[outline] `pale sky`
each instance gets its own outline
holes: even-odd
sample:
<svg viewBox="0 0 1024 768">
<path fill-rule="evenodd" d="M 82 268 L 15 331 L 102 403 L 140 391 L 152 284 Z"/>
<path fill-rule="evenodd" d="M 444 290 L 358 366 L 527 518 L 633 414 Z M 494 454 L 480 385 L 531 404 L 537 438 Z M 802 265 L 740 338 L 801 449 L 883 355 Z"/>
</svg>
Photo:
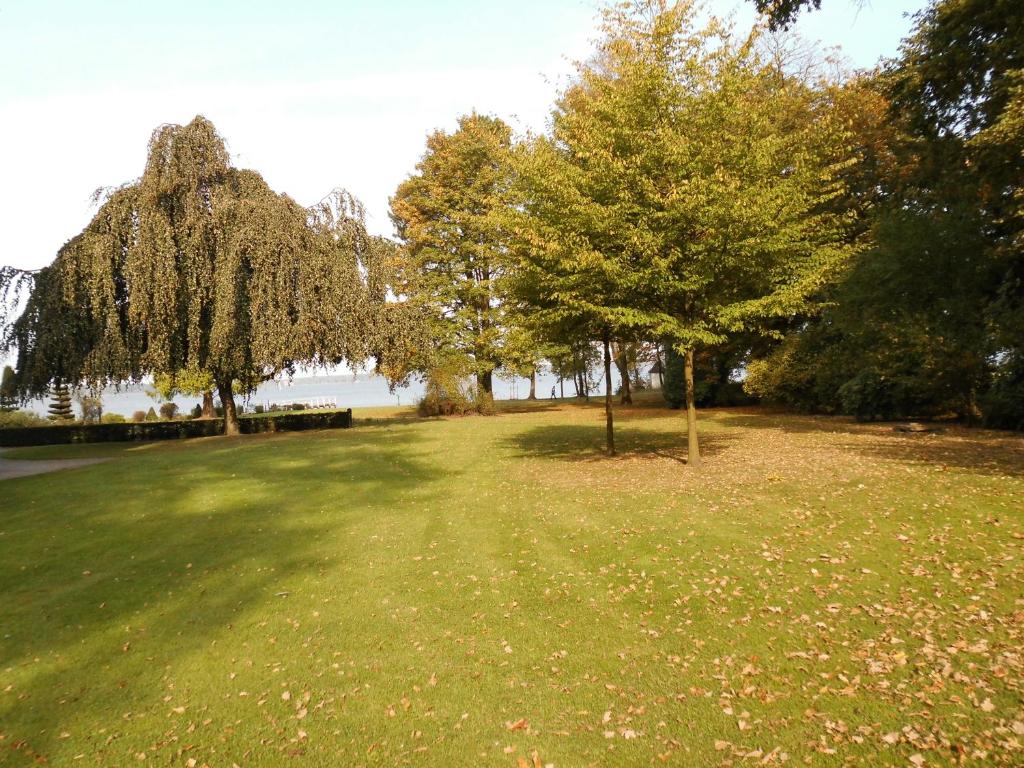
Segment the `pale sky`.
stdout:
<svg viewBox="0 0 1024 768">
<path fill-rule="evenodd" d="M 128 182 L 141 174 L 149 135 L 160 123 L 185 123 L 199 112 L 212 120 L 226 139 L 237 164 L 260 171 L 273 188 L 308 206 L 338 186 L 349 189 L 367 204 L 372 230 L 390 235 L 386 199 L 414 168 L 430 130 L 453 127 L 458 116 L 473 110 L 506 118 L 518 131 L 543 129 L 553 100 L 576 60 L 585 57 L 595 33 L 595 0 L 292 0 L 213 1 L 209 0 L 0 0 L 0 263 L 31 269 L 50 263 L 58 247 L 84 227 L 92 214 L 88 198 L 96 188 Z M 841 50 L 853 67 L 870 67 L 882 56 L 892 56 L 911 25 L 905 15 L 924 8 L 925 0 L 824 0 L 822 11 L 801 16 L 796 28 L 803 37 Z M 734 14 L 737 25 L 747 29 L 756 15 L 742 0 L 708 0 L 715 15 Z"/>
</svg>

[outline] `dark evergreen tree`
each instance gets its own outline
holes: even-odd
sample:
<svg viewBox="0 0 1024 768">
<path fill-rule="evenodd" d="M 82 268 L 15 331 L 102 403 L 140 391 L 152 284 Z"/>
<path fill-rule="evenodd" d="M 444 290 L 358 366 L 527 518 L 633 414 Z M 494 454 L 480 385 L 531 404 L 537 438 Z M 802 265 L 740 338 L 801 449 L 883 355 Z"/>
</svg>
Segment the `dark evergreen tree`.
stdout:
<svg viewBox="0 0 1024 768">
<path fill-rule="evenodd" d="M 662 389 L 663 396 L 670 407 L 674 409 L 678 409 L 684 406 L 686 402 L 685 356 L 679 353 L 671 343 L 666 343 L 663 348 L 664 354 Z"/>
<path fill-rule="evenodd" d="M 14 411 L 17 407 L 17 393 L 14 369 L 9 365 L 4 367 L 2 378 L 0 381 L 0 412 Z"/>
</svg>

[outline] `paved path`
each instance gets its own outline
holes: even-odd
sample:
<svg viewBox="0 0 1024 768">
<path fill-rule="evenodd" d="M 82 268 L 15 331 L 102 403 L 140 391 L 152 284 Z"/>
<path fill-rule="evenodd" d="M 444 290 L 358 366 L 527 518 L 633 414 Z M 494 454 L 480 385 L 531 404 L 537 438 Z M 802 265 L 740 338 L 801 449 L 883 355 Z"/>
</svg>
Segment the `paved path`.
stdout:
<svg viewBox="0 0 1024 768">
<path fill-rule="evenodd" d="M 4 449 L 0 449 L 0 481 L 13 478 L 45 473 L 104 462 L 107 458 L 49 460 L 15 460 L 3 458 L 2 453 Z"/>
</svg>

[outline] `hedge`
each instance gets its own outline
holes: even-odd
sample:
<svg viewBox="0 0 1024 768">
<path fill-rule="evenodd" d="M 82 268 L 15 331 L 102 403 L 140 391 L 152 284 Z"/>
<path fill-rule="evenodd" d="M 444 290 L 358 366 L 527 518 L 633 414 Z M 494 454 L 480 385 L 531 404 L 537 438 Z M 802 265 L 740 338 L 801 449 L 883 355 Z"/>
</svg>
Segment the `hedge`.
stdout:
<svg viewBox="0 0 1024 768">
<path fill-rule="evenodd" d="M 0 446 L 9 447 L 79 443 L 147 441 L 216 436 L 224 433 L 224 419 L 198 419 L 163 422 L 121 423 L 14 428 L 0 429 Z M 271 416 L 244 416 L 239 419 L 241 433 L 248 434 L 297 431 L 315 429 L 347 428 L 352 426 L 352 413 L 350 409 L 343 411 L 293 413 Z"/>
</svg>

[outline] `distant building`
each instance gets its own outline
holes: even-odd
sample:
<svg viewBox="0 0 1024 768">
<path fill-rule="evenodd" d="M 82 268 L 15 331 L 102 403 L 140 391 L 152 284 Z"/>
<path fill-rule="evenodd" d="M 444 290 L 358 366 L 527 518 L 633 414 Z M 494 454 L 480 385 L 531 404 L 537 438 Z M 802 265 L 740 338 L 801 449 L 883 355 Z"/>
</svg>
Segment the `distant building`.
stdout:
<svg viewBox="0 0 1024 768">
<path fill-rule="evenodd" d="M 661 389 L 663 385 L 663 368 L 661 360 L 657 359 L 649 372 L 650 385 L 651 389 Z"/>
</svg>

